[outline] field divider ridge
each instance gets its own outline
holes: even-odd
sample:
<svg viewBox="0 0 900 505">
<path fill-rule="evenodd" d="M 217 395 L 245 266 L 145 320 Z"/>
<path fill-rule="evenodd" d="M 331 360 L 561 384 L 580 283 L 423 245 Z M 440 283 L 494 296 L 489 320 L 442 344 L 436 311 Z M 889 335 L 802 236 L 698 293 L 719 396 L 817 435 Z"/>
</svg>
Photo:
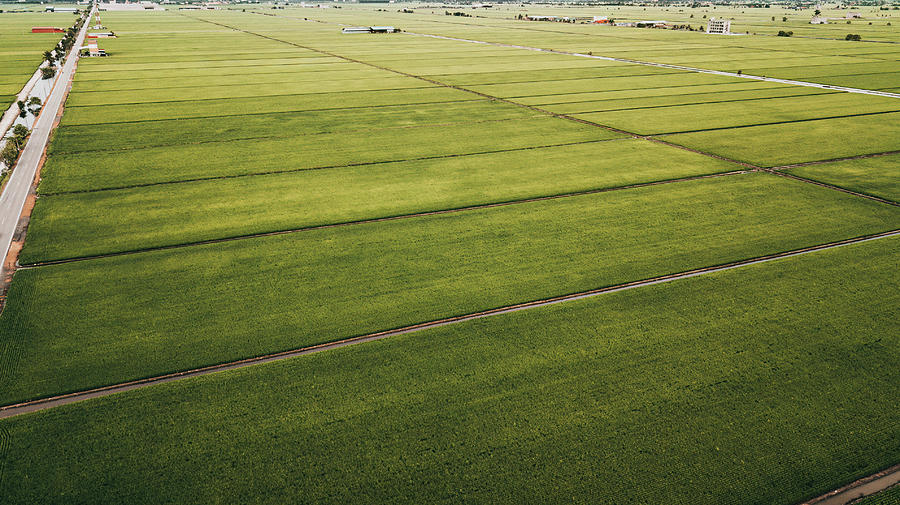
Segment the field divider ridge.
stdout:
<svg viewBox="0 0 900 505">
<path fill-rule="evenodd" d="M 315 225 L 290 229 L 248 234 L 191 242 L 138 249 L 86 256 L 67 258 L 31 263 L 17 264 L 17 269 L 22 270 L 69 263 L 167 250 L 177 249 L 249 239 L 335 228 L 425 217 L 516 205 L 632 189 L 668 184 L 745 174 L 752 172 L 752 170 L 738 170 L 724 172 L 645 182 L 619 186 L 590 189 L 578 191 L 466 206 L 372 218 Z"/>
<path fill-rule="evenodd" d="M 151 377 L 8 405 L 0 406 L 0 419 L 8 418 L 149 386 L 229 370 L 270 362 L 278 361 L 348 346 L 479 319 L 572 301 L 709 274 L 858 243 L 891 237 L 900 236 L 900 228 L 889 231 L 867 235 L 715 265 L 563 295 L 514 304 L 375 332 L 323 343 L 209 366 Z"/>
<path fill-rule="evenodd" d="M 802 177 L 774 169 L 763 169 L 764 172 L 785 178 L 803 182 L 838 191 L 859 197 L 864 198 L 893 206 L 900 206 L 900 202 L 873 195 L 851 190 L 846 188 Z"/>
<path fill-rule="evenodd" d="M 789 164 L 770 167 L 771 170 L 784 170 L 808 166 L 812 166 L 821 164 L 862 159 L 874 158 L 893 155 L 900 154 L 900 150 L 894 150 L 882 152 L 857 155 L 840 157 L 834 158 Z"/>
</svg>

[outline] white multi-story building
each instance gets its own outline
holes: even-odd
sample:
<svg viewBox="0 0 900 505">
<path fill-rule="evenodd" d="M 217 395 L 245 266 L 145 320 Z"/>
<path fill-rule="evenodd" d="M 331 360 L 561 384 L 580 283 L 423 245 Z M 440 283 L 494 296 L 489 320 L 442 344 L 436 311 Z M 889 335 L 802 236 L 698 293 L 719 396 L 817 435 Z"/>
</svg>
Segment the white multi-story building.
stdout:
<svg viewBox="0 0 900 505">
<path fill-rule="evenodd" d="M 714 18 L 709 18 L 706 33 L 710 34 L 730 34 L 730 21 L 722 18 L 718 19 Z"/>
</svg>

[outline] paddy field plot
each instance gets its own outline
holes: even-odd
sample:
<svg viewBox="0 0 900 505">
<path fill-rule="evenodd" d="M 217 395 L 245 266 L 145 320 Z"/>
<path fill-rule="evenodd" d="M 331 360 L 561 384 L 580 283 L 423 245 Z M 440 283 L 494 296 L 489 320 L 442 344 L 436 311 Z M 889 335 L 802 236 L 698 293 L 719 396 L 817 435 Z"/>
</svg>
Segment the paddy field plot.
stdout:
<svg viewBox="0 0 900 505">
<path fill-rule="evenodd" d="M 897 173 L 900 168 L 900 153 L 881 157 L 849 160 L 790 168 L 784 171 L 799 176 L 896 201 L 900 201 L 900 178 Z"/>
<path fill-rule="evenodd" d="M 900 215 L 897 199 L 900 99 L 650 66 L 640 62 L 674 63 L 884 89 L 898 70 L 894 44 L 765 36 L 716 37 L 698 33 L 517 21 L 521 6 L 500 6 L 481 17 L 459 18 L 421 8 L 408 15 L 349 3 L 340 9 L 227 9 L 192 12 L 103 13 L 104 23 L 120 37 L 102 42 L 110 57 L 82 60 L 43 168 L 29 228 L 0 322 L 0 406 L 97 388 L 536 301 L 820 246 L 827 249 L 710 274 L 457 324 L 320 354 L 194 378 L 0 421 L 15 460 L 5 458 L 0 494 L 26 504 L 38 493 L 49 503 L 90 495 L 106 500 L 184 503 L 199 495 L 226 502 L 250 496 L 275 502 L 299 495 L 316 502 L 520 502 L 525 499 L 590 501 L 600 495 L 618 503 L 796 503 L 896 463 L 900 428 L 889 407 L 897 392 L 896 246 Z M 381 36 L 340 34 L 341 25 L 400 26 L 406 32 Z M 513 47 L 509 44 L 630 59 L 611 61 Z M 775 25 L 754 13 L 742 19 L 766 34 Z M 884 25 L 865 33 L 892 38 Z M 455 37 L 493 44 L 424 37 L 415 34 Z M 149 465 L 175 469 L 160 477 Z"/>
</svg>

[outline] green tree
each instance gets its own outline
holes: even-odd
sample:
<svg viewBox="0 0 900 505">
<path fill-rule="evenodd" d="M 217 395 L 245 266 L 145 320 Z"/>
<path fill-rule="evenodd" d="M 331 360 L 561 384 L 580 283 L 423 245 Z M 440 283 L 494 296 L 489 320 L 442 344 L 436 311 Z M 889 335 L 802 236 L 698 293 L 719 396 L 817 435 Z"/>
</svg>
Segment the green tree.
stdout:
<svg viewBox="0 0 900 505">
<path fill-rule="evenodd" d="M 43 80 L 44 79 L 49 79 L 53 78 L 56 74 L 56 68 L 53 66 L 49 66 L 45 67 L 41 67 L 41 72 Z"/>
<path fill-rule="evenodd" d="M 13 131 L 13 138 L 16 139 L 20 147 L 24 145 L 24 141 L 27 137 L 30 132 L 28 128 L 23 125 L 19 124 L 14 126 Z"/>
<path fill-rule="evenodd" d="M 18 158 L 19 154 L 19 150 L 17 145 L 13 142 L 7 142 L 5 146 L 0 153 L 0 160 L 8 167 L 12 167 L 15 163 Z"/>
</svg>

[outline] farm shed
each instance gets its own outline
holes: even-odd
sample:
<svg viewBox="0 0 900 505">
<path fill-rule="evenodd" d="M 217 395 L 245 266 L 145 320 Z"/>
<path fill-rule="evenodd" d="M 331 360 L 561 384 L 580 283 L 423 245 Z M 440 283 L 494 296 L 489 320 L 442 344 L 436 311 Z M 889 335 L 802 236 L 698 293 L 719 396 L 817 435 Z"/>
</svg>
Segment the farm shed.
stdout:
<svg viewBox="0 0 900 505">
<path fill-rule="evenodd" d="M 32 27 L 31 33 L 66 33 L 62 28 L 48 27 Z"/>
</svg>

